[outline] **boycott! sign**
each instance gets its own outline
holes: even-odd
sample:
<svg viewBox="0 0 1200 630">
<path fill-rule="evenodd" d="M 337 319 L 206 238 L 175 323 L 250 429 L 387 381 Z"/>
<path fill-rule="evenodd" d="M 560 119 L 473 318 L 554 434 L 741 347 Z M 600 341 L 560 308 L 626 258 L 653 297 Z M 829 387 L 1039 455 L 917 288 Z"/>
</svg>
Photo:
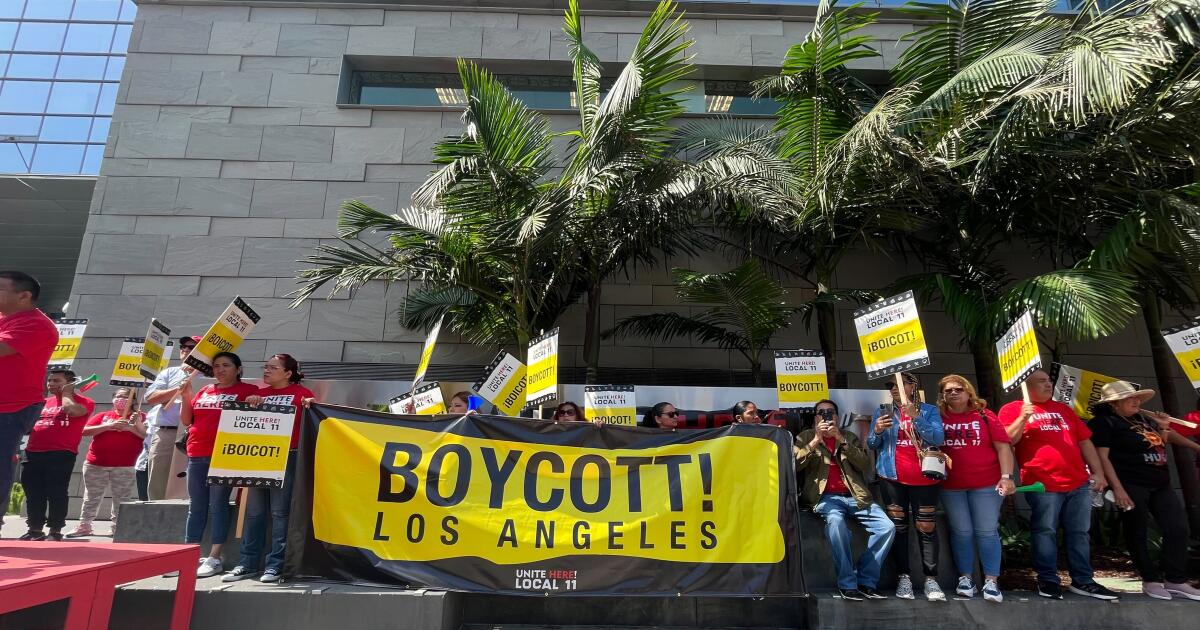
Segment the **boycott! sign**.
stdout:
<svg viewBox="0 0 1200 630">
<path fill-rule="evenodd" d="M 516 416 L 524 408 L 526 387 L 526 366 L 510 354 L 501 351 L 485 369 L 483 378 L 472 386 L 472 389 L 498 408 L 503 415 Z"/>
<path fill-rule="evenodd" d="M 1106 384 L 1120 379 L 1058 363 L 1052 363 L 1051 368 L 1051 379 L 1054 384 L 1052 399 L 1070 406 L 1080 418 L 1086 421 L 1092 418 L 1091 406 L 1101 398 L 1101 388 Z M 1140 389 L 1140 385 L 1133 384 L 1135 389 Z"/>
<path fill-rule="evenodd" d="M 443 399 L 440 384 L 435 382 L 420 386 L 412 392 L 412 403 L 415 408 L 415 413 L 421 415 L 432 415 L 446 413 L 447 409 Z"/>
<path fill-rule="evenodd" d="M 828 381 L 825 358 L 821 352 L 805 350 L 774 351 L 779 408 L 797 408 L 814 407 L 818 401 L 828 398 Z"/>
<path fill-rule="evenodd" d="M 110 379 L 110 384 L 115 386 L 134 387 L 142 387 L 149 382 L 141 373 L 142 360 L 144 348 L 144 337 L 127 337 L 122 344 Z M 166 349 L 162 354 L 158 369 L 161 370 L 166 368 L 170 360 L 173 342 L 168 342 Z"/>
<path fill-rule="evenodd" d="M 296 410 L 295 406 L 265 404 L 255 407 L 243 402 L 224 402 L 207 479 L 209 485 L 219 485 L 281 488 L 283 484 Z"/>
<path fill-rule="evenodd" d="M 389 412 L 397 414 L 408 414 L 415 413 L 415 408 L 413 402 L 413 392 L 410 391 L 399 395 L 393 398 L 389 401 Z"/>
<path fill-rule="evenodd" d="M 1010 392 L 1022 384 L 1033 371 L 1040 369 L 1042 365 L 1033 320 L 1032 313 L 1027 311 L 1016 321 L 996 343 L 996 350 L 999 360 L 1003 390 Z"/>
<path fill-rule="evenodd" d="M 583 423 L 550 424 L 495 416 L 476 415 L 438 420 L 408 418 L 315 403 L 306 412 L 285 571 L 291 574 L 379 579 L 383 575 L 409 585 L 452 590 L 532 595 L 565 594 L 649 595 L 706 594 L 761 595 L 803 592 L 790 434 L 777 427 L 741 424 L 717 429 L 667 433 L 640 430 L 600 432 Z"/>
<path fill-rule="evenodd" d="M 58 331 L 59 339 L 51 356 L 48 368 L 53 369 L 70 369 L 79 350 L 88 321 L 87 319 L 62 319 L 55 322 Z"/>
<path fill-rule="evenodd" d="M 585 418 L 589 421 L 602 421 L 606 424 L 625 426 L 636 426 L 637 422 L 635 394 L 635 387 L 631 385 L 614 386 L 610 385 L 590 385 L 584 387 L 584 408 Z"/>
<path fill-rule="evenodd" d="M 212 360 L 214 355 L 221 352 L 234 352 L 249 334 L 260 319 L 259 315 L 254 311 L 238 296 L 233 301 L 211 326 L 184 362 L 208 376 L 212 376 Z"/>
<path fill-rule="evenodd" d="M 875 379 L 929 365 L 930 362 L 913 293 L 909 291 L 856 310 L 853 315 L 868 378 Z"/>
<path fill-rule="evenodd" d="M 527 383 L 527 401 L 525 405 L 525 409 L 536 407 L 555 399 L 557 394 L 558 350 L 558 339 L 559 329 L 555 328 L 531 341 L 527 353 L 528 366 L 526 379 Z"/>
<path fill-rule="evenodd" d="M 443 318 L 439 318 L 430 331 L 424 343 L 418 366 L 415 373 L 413 381 L 414 385 L 419 384 L 424 379 L 432 357 L 443 320 Z"/>
<path fill-rule="evenodd" d="M 1182 325 L 1167 329 L 1162 331 L 1164 338 L 1182 367 L 1186 376 L 1196 391 L 1200 394 L 1200 318 L 1196 318 Z"/>
<path fill-rule="evenodd" d="M 158 320 L 152 318 L 144 343 L 141 363 L 139 369 L 142 376 L 149 381 L 153 381 L 166 363 L 163 359 L 166 349 L 170 347 L 170 330 Z"/>
</svg>

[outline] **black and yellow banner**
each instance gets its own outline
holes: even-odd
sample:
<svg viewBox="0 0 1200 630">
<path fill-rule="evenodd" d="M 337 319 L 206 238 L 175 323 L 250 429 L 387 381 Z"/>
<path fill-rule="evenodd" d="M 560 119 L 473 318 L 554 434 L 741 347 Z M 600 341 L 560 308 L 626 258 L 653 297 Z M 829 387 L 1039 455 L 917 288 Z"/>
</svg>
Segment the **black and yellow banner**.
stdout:
<svg viewBox="0 0 1200 630">
<path fill-rule="evenodd" d="M 738 424 L 716 429 L 665 433 L 636 429 L 599 431 L 587 423 L 559 423 L 480 415 L 435 420 L 325 405 L 313 405 L 306 413 L 285 571 L 294 575 L 399 582 L 413 586 L 466 591 L 529 595 L 572 594 L 645 595 L 709 594 L 753 596 L 804 592 L 801 575 L 791 438 L 787 431 L 774 426 Z"/>
</svg>

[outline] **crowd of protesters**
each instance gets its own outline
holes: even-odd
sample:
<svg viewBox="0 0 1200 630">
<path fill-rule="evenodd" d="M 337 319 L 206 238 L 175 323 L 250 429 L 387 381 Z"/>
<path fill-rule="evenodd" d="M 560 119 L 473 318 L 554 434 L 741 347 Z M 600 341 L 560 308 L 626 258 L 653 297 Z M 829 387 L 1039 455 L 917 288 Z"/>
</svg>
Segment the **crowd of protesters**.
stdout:
<svg viewBox="0 0 1200 630">
<path fill-rule="evenodd" d="M 1031 511 L 1032 562 L 1040 597 L 1063 599 L 1057 564 L 1060 529 L 1073 593 L 1107 601 L 1120 596 L 1093 580 L 1089 533 L 1094 499 L 1108 489 L 1121 517 L 1128 550 L 1150 598 L 1200 600 L 1200 590 L 1187 583 L 1188 527 L 1184 509 L 1170 483 L 1166 447 L 1169 443 L 1200 451 L 1200 445 L 1174 430 L 1170 416 L 1140 407 L 1156 393 L 1119 380 L 1104 386 L 1092 420 L 1085 424 L 1069 406 L 1053 400 L 1051 376 L 1038 369 L 1027 378 L 1028 400 L 1006 403 L 994 414 L 965 377 L 951 374 L 937 382 L 935 404 L 922 401 L 919 379 L 907 372 L 887 384 L 892 397 L 860 429 L 844 424 L 836 401 L 822 400 L 796 437 L 794 450 L 800 498 L 822 519 L 841 597 L 852 601 L 887 599 L 879 587 L 883 565 L 890 559 L 897 572 L 895 597 L 915 599 L 908 534 L 915 528 L 924 596 L 931 601 L 947 600 L 937 581 L 939 557 L 938 507 L 945 513 L 959 596 L 1001 603 L 999 518 L 1002 504 L 1021 485 L 1037 489 L 1024 495 Z M 95 414 L 95 401 L 75 391 L 77 377 L 70 369 L 46 368 L 59 337 L 54 323 L 35 306 L 41 286 L 22 272 L 0 271 L 0 505 L 7 505 L 20 441 L 28 434 L 20 480 L 26 494 L 28 531 L 21 540 L 54 540 L 90 536 L 104 495 L 112 496 L 111 518 L 115 525 L 122 499 L 188 498 L 185 542 L 199 544 L 208 530 L 212 546 L 197 568 L 197 578 L 219 575 L 228 583 L 254 576 L 269 584 L 281 579 L 302 410 L 316 398 L 304 385 L 300 363 L 289 354 L 273 354 L 262 367 L 261 386 L 245 382 L 241 358 L 233 352 L 218 352 L 211 360 L 213 383 L 196 388 L 194 368 L 182 365 L 165 368 L 139 401 L 128 387 L 115 390 L 110 410 Z M 238 563 L 226 573 L 220 552 L 230 530 L 231 487 L 208 484 L 208 474 L 223 402 L 295 406 L 296 415 L 282 488 L 245 488 L 245 534 Z M 84 495 L 79 526 L 64 534 L 71 476 L 83 436 L 91 436 L 82 473 Z M 685 426 L 681 412 L 670 402 L 659 402 L 647 411 L 640 426 L 671 431 Z M 763 423 L 763 414 L 753 401 L 742 400 L 729 410 L 734 423 Z M 555 422 L 584 421 L 584 411 L 574 402 L 561 402 L 551 415 Z M 474 413 L 471 392 L 462 391 L 450 398 L 448 413 Z M 1151 517 L 1162 534 L 1162 553 L 1155 563 L 1148 546 Z M 866 548 L 854 559 L 850 522 L 867 530 Z M 186 359 L 201 338 L 188 335 L 179 339 L 181 359 Z M 979 585 L 974 577 L 977 560 L 982 570 Z"/>
</svg>

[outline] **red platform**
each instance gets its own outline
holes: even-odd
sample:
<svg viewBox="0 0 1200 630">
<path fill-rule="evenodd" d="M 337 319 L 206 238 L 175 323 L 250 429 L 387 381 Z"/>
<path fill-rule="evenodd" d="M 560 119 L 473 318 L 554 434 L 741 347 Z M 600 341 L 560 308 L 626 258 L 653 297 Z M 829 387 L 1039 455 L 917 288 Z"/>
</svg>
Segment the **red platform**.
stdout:
<svg viewBox="0 0 1200 630">
<path fill-rule="evenodd" d="M 0 614 L 65 599 L 69 600 L 64 630 L 107 630 L 116 586 L 122 584 L 175 571 L 179 572 L 170 629 L 186 630 L 189 624 L 194 597 L 195 569 L 199 561 L 199 547 L 194 545 L 124 544 L 1 541 L 0 546 Z"/>
</svg>

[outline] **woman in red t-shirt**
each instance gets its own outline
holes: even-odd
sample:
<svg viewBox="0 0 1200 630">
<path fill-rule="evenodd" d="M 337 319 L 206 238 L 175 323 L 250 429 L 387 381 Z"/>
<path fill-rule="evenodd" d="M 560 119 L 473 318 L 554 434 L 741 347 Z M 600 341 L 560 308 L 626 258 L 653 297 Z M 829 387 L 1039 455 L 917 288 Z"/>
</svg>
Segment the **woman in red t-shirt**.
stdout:
<svg viewBox="0 0 1200 630">
<path fill-rule="evenodd" d="M 258 389 L 257 393 L 247 398 L 248 404 L 288 405 L 296 408 L 283 484 L 281 488 L 248 488 L 245 524 L 239 564 L 222 579 L 227 582 L 237 581 L 257 573 L 266 536 L 266 518 L 269 510 L 271 520 L 270 550 L 266 559 L 266 566 L 260 581 L 266 583 L 276 583 L 280 578 L 283 564 L 296 456 L 304 407 L 314 400 L 314 393 L 300 385 L 303 377 L 298 361 L 289 354 L 274 354 L 263 366 L 264 387 Z"/>
<path fill-rule="evenodd" d="M 219 424 L 222 402 L 243 401 L 258 391 L 254 385 L 242 382 L 242 363 L 237 354 L 221 351 L 212 358 L 212 370 L 216 383 L 204 386 L 193 396 L 191 379 L 185 380 L 180 389 L 181 405 L 180 426 L 188 427 L 187 448 L 188 461 L 187 482 L 190 501 L 186 524 L 185 543 L 200 544 L 211 512 L 212 519 L 211 550 L 209 556 L 201 559 L 196 577 L 208 577 L 223 572 L 220 550 L 228 536 L 230 516 L 229 511 L 229 500 L 232 488 L 228 486 L 209 486 L 207 477 Z"/>
<path fill-rule="evenodd" d="M 940 496 L 951 528 L 951 549 L 959 575 L 956 593 L 964 597 L 973 597 L 977 590 L 972 578 L 977 548 L 983 570 L 984 582 L 982 590 L 985 601 L 1001 602 L 1003 598 L 997 583 L 1001 560 L 1001 542 L 998 532 L 999 513 L 1003 498 L 1016 492 L 1013 480 L 1014 457 L 1006 430 L 993 413 L 986 408 L 986 401 L 979 397 L 970 382 L 960 375 L 952 374 L 941 379 L 938 385 L 938 406 L 941 414 L 945 439 L 942 448 L 952 462 Z"/>
<path fill-rule="evenodd" d="M 84 491 L 79 525 L 65 536 L 69 538 L 93 535 L 92 524 L 98 513 L 101 502 L 107 491 L 112 498 L 110 513 L 114 531 L 121 501 L 135 495 L 135 480 L 134 465 L 141 452 L 146 432 L 145 415 L 140 412 L 128 412 L 131 395 L 131 389 L 123 387 L 115 390 L 112 401 L 113 409 L 93 416 L 87 421 L 81 435 L 92 437 L 82 472 Z"/>
</svg>

